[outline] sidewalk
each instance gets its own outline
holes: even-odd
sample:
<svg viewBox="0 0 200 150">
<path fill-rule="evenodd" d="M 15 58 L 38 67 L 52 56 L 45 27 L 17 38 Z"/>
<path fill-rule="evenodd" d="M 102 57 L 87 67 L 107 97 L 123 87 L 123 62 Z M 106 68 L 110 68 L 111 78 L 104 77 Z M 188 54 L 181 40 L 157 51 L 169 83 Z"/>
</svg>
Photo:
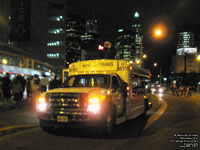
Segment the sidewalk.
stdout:
<svg viewBox="0 0 200 150">
<path fill-rule="evenodd" d="M 16 104 L 16 102 L 12 100 L 10 102 L 4 101 L 1 99 L 0 100 L 0 111 L 7 110 L 7 109 L 11 109 L 24 106 L 27 105 L 28 105 L 29 102 L 25 96 L 24 95 L 22 102 L 18 104 Z"/>
</svg>

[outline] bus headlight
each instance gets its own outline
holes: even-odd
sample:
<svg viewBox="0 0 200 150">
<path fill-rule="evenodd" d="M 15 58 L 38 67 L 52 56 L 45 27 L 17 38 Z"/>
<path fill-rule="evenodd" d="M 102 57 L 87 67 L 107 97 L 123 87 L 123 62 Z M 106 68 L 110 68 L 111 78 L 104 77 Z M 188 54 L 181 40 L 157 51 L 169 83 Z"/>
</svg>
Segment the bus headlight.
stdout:
<svg viewBox="0 0 200 150">
<path fill-rule="evenodd" d="M 47 106 L 47 104 L 45 98 L 39 98 L 38 102 L 37 109 L 39 112 L 44 112 L 46 110 Z"/>
<path fill-rule="evenodd" d="M 91 98 L 88 100 L 88 104 L 87 111 L 91 112 L 96 113 L 100 111 L 100 100 L 97 98 Z"/>
</svg>

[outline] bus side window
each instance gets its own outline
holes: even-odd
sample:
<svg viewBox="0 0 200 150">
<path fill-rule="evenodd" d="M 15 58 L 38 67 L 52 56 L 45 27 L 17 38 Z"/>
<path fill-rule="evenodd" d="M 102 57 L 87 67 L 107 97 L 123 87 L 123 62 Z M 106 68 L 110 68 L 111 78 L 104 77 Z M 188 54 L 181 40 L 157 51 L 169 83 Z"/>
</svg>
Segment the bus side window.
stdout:
<svg viewBox="0 0 200 150">
<path fill-rule="evenodd" d="M 118 88 L 119 87 L 119 83 L 116 77 L 114 75 L 112 78 L 112 88 L 116 93 L 116 91 Z"/>
</svg>

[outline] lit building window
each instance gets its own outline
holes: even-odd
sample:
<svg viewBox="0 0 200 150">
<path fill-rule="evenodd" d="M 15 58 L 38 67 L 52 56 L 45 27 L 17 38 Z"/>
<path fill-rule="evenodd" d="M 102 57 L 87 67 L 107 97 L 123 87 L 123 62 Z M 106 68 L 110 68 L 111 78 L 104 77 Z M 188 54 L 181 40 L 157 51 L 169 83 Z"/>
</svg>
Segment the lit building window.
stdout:
<svg viewBox="0 0 200 150">
<path fill-rule="evenodd" d="M 53 42 L 49 42 L 48 41 L 47 46 L 64 46 L 64 42 L 62 41 L 51 41 Z"/>
<path fill-rule="evenodd" d="M 64 34 L 64 30 L 61 28 L 49 28 L 48 31 L 48 33 L 55 34 Z"/>
<path fill-rule="evenodd" d="M 52 16 L 48 18 L 50 19 L 48 20 L 53 21 L 64 21 L 64 17 L 62 16 Z"/>
<path fill-rule="evenodd" d="M 60 58 L 60 54 L 58 53 L 48 53 L 47 56 L 47 58 L 54 59 L 59 59 Z"/>
</svg>

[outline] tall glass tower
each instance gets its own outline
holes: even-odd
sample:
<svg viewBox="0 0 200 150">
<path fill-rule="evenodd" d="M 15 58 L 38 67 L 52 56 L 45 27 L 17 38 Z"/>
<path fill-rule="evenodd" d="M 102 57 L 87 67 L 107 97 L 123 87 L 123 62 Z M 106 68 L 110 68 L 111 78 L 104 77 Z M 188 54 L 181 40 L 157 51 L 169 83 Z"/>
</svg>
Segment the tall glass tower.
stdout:
<svg viewBox="0 0 200 150">
<path fill-rule="evenodd" d="M 142 49 L 143 51 L 142 42 L 143 37 L 142 33 L 142 29 L 141 24 L 140 15 L 137 11 L 136 13 L 135 11 L 133 19 L 133 24 L 131 25 L 131 29 L 120 29 L 118 30 L 118 34 L 115 45 L 116 54 L 116 58 L 118 59 L 122 59 L 126 60 L 131 61 L 134 63 L 139 63 L 137 62 L 141 59 Z"/>
<path fill-rule="evenodd" d="M 134 40 L 134 47 L 133 45 L 134 56 L 135 60 L 134 61 L 140 60 L 142 58 L 140 58 L 143 51 L 142 41 L 143 43 L 142 27 L 141 23 L 140 14 L 137 12 L 135 12 L 133 17 L 132 32 L 133 30 Z"/>
</svg>

